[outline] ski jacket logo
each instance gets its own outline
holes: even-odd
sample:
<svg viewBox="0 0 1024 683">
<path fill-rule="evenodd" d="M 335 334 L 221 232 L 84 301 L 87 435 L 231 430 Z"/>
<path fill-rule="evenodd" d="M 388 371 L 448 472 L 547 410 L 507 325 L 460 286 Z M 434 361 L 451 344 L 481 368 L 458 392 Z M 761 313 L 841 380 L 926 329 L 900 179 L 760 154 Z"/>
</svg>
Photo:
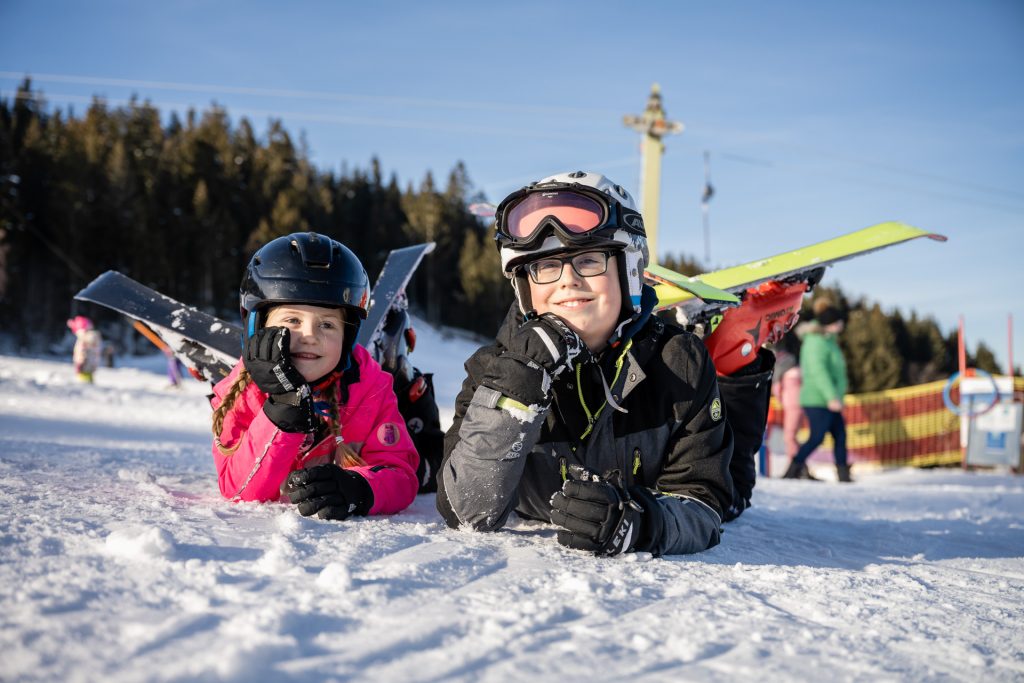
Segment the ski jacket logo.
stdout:
<svg viewBox="0 0 1024 683">
<path fill-rule="evenodd" d="M 394 446 L 400 440 L 400 432 L 397 424 L 391 422 L 387 422 L 379 425 L 377 432 L 377 437 L 381 444 L 387 446 Z"/>
</svg>

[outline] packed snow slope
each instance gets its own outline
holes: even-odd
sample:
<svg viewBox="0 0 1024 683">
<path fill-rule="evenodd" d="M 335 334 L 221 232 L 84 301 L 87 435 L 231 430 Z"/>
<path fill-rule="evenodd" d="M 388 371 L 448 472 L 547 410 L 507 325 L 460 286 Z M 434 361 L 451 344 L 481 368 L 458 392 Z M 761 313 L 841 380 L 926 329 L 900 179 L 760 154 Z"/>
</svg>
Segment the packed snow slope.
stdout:
<svg viewBox="0 0 1024 683">
<path fill-rule="evenodd" d="M 1007 475 L 905 470 L 864 476 L 854 485 L 766 480 L 758 483 L 753 508 L 725 528 L 721 545 L 702 554 L 656 559 L 640 553 L 609 560 L 561 548 L 550 526 L 520 521 L 498 534 L 447 530 L 434 510 L 434 496 L 420 496 L 408 511 L 393 517 L 327 522 L 302 518 L 289 505 L 230 504 L 219 497 L 212 461 L 204 385 L 190 380 L 183 390 L 167 390 L 162 357 L 97 374 L 95 385 L 78 384 L 66 360 L 0 357 L 0 681 L 336 681 L 709 680 L 713 681 L 896 680 L 1020 681 L 1024 676 L 1024 480 Z M 435 374 L 446 421 L 471 344 L 423 329 L 414 360 Z"/>
</svg>

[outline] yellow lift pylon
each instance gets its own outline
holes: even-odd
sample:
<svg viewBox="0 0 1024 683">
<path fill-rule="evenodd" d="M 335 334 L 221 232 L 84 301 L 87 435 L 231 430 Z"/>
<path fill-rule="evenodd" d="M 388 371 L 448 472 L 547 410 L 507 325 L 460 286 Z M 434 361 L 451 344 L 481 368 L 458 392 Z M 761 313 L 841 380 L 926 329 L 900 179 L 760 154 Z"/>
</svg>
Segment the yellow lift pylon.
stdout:
<svg viewBox="0 0 1024 683">
<path fill-rule="evenodd" d="M 661 161 L 665 146 L 661 139 L 666 135 L 681 133 L 685 127 L 682 122 L 668 120 L 662 105 L 660 86 L 656 83 L 652 85 L 646 108 L 641 116 L 627 115 L 622 118 L 626 126 L 642 134 L 641 151 L 641 176 L 640 181 L 641 211 L 643 215 L 647 236 L 651 262 L 657 263 L 657 241 L 659 217 Z"/>
</svg>

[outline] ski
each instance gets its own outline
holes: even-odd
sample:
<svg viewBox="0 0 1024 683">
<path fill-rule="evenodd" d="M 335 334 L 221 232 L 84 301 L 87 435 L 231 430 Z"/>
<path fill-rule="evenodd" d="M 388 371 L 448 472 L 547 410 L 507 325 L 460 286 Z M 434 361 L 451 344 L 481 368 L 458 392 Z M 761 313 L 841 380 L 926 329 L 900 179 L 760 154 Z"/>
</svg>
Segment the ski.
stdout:
<svg viewBox="0 0 1024 683">
<path fill-rule="evenodd" d="M 392 250 L 389 254 L 371 291 L 371 297 L 367 319 L 361 325 L 356 342 L 367 349 L 377 360 L 382 361 L 378 341 L 388 313 L 393 306 L 405 307 L 405 288 L 418 267 L 423 257 L 435 248 L 434 241 Z"/>
<path fill-rule="evenodd" d="M 645 276 L 655 284 L 657 292 L 657 285 L 667 285 L 687 292 L 709 305 L 736 306 L 740 305 L 740 300 L 736 295 L 705 283 L 694 277 L 688 277 L 656 264 L 651 264 L 645 268 Z"/>
<path fill-rule="evenodd" d="M 880 224 L 802 248 L 756 261 L 690 278 L 657 266 L 648 269 L 648 277 L 654 280 L 659 302 L 656 310 L 675 308 L 677 320 L 702 336 L 720 375 L 731 375 L 754 360 L 762 345 L 778 341 L 798 320 L 802 298 L 822 279 L 828 265 L 920 237 L 943 241 L 946 237 L 897 222 Z M 690 287 L 697 282 L 735 294 L 739 306 L 709 297 L 703 297 Z"/>
<path fill-rule="evenodd" d="M 736 266 L 699 275 L 691 278 L 675 273 L 676 277 L 691 283 L 697 281 L 738 295 L 765 282 L 774 281 L 788 283 L 815 278 L 814 284 L 819 280 L 824 268 L 840 261 L 856 257 L 916 238 L 925 237 L 938 241 L 947 241 L 945 236 L 923 230 L 898 222 L 886 222 L 815 244 Z M 655 288 L 659 298 L 658 310 L 682 306 L 690 318 L 704 309 L 711 308 L 720 310 L 721 306 L 711 302 L 700 303 L 693 300 L 700 297 L 677 283 L 662 279 Z"/>
<path fill-rule="evenodd" d="M 215 383 L 227 376 L 240 355 L 241 328 L 160 293 L 117 271 L 110 270 L 102 274 L 75 295 L 76 299 L 93 303 L 112 309 L 144 324 L 158 336 L 193 374 Z"/>
</svg>

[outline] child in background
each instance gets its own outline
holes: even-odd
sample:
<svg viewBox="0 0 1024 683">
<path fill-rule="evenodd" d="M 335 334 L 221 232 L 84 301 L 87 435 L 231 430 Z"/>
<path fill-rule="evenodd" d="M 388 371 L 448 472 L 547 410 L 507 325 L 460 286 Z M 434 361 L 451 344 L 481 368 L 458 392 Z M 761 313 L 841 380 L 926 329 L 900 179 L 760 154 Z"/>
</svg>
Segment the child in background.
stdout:
<svg viewBox="0 0 1024 683">
<path fill-rule="evenodd" d="M 239 296 L 244 329 L 244 356 L 231 373 L 214 388 L 213 409 L 214 456 L 222 494 L 228 499 L 255 501 L 290 500 L 302 515 L 343 520 L 351 515 L 385 514 L 403 511 L 417 495 L 417 455 L 398 409 L 391 378 L 355 340 L 361 322 L 366 316 L 371 286 L 359 259 L 343 244 L 317 233 L 296 233 L 271 241 L 255 253 L 245 271 Z"/>
<path fill-rule="evenodd" d="M 783 441 L 786 457 L 792 459 L 799 449 L 797 434 L 804 418 L 802 408 L 800 404 L 801 372 L 799 364 L 800 342 L 795 332 L 790 332 L 771 348 L 776 355 L 775 378 L 772 387 L 772 393 L 780 403 L 782 409 L 783 429 Z"/>
<path fill-rule="evenodd" d="M 814 319 L 800 328 L 802 335 L 800 362 L 802 376 L 800 402 L 809 424 L 809 436 L 791 461 L 784 478 L 797 479 L 815 479 L 806 465 L 806 461 L 828 433 L 833 436 L 833 453 L 839 482 L 852 483 L 847 456 L 845 422 L 843 416 L 843 398 L 848 385 L 846 365 L 837 337 L 844 329 L 845 319 L 843 313 L 824 296 L 814 302 Z"/>
<path fill-rule="evenodd" d="M 102 338 L 98 330 L 94 329 L 93 323 L 88 317 L 79 315 L 67 320 L 67 326 L 76 337 L 73 353 L 73 363 L 77 378 L 81 381 L 90 383 L 94 382 L 94 373 L 99 364 L 102 352 Z"/>
</svg>

